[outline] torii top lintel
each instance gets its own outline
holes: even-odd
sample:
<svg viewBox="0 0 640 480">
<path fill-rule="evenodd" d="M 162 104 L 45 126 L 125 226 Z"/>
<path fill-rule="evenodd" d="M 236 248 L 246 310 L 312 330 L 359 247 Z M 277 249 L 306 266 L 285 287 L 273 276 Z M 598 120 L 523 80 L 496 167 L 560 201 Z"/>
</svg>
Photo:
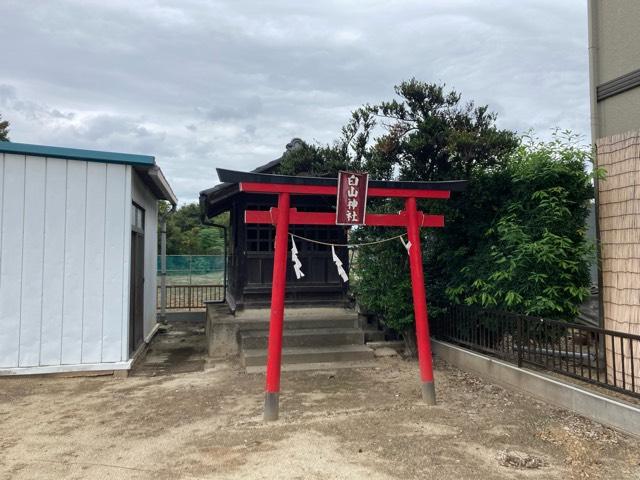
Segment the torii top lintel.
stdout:
<svg viewBox="0 0 640 480">
<path fill-rule="evenodd" d="M 222 182 L 237 183 L 240 191 L 248 193 L 278 194 L 283 193 L 299 195 L 337 195 L 337 178 L 289 176 L 236 171 L 217 168 L 218 177 Z M 386 181 L 370 180 L 367 192 L 368 196 L 377 197 L 415 199 L 419 198 L 442 199 L 449 199 L 451 191 L 463 191 L 466 187 L 467 181 L 416 182 L 412 181 Z M 294 208 L 290 208 L 288 224 L 327 225 L 335 225 L 335 212 L 299 212 Z M 366 225 L 391 227 L 406 226 L 409 221 L 406 210 L 397 214 L 366 214 Z M 245 210 L 245 222 L 253 224 L 277 224 L 279 208 L 271 208 L 270 211 Z M 444 227 L 444 217 L 440 215 L 428 215 L 417 211 L 417 224 L 422 227 Z"/>
<path fill-rule="evenodd" d="M 337 195 L 337 178 L 289 176 L 236 171 L 217 168 L 218 178 L 223 182 L 239 184 L 240 191 L 251 193 L 287 193 L 301 195 Z M 367 195 L 373 197 L 384 197 L 448 199 L 452 191 L 462 191 L 466 189 L 467 182 L 462 180 L 425 182 L 419 181 L 392 181 L 370 180 Z"/>
</svg>

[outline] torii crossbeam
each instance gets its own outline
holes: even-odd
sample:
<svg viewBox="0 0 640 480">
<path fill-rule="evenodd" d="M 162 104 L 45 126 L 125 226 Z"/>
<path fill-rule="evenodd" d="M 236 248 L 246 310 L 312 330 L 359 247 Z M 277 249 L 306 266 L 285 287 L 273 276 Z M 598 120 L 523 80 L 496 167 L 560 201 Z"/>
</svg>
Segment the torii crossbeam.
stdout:
<svg viewBox="0 0 640 480">
<path fill-rule="evenodd" d="M 289 225 L 306 224 L 336 226 L 336 212 L 300 212 L 290 206 L 290 195 L 318 195 L 331 196 L 337 194 L 337 178 L 301 177 L 241 172 L 217 168 L 218 177 L 222 182 L 237 183 L 240 191 L 251 193 L 273 194 L 278 196 L 277 206 L 267 211 L 245 211 L 245 223 L 276 225 L 276 231 L 266 378 L 264 417 L 266 421 L 277 420 L 279 412 L 279 401 L 283 328 Z M 420 227 L 444 227 L 443 215 L 427 215 L 417 210 L 417 199 L 449 199 L 452 191 L 460 191 L 465 189 L 467 181 L 424 182 L 380 181 L 371 180 L 368 185 L 368 197 L 401 198 L 405 199 L 405 210 L 396 214 L 366 214 L 365 226 L 406 227 L 410 244 L 409 251 L 416 333 L 420 371 L 422 398 L 429 405 L 435 405 L 435 396 L 430 339 L 420 237 Z"/>
</svg>

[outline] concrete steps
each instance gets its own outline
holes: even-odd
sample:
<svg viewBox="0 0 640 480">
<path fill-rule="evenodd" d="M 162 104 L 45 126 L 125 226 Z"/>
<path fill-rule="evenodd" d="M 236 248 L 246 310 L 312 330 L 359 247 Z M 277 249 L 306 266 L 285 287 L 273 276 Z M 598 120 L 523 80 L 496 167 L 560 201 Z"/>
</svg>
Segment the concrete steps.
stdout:
<svg viewBox="0 0 640 480">
<path fill-rule="evenodd" d="M 359 327 L 358 316 L 354 310 L 340 307 L 324 306 L 316 308 L 286 308 L 283 334 L 282 371 L 291 371 L 369 367 L 374 365 L 375 356 L 372 349 L 364 345 L 370 334 Z M 270 312 L 268 308 L 246 309 L 236 314 L 234 321 L 236 322 L 239 351 L 242 364 L 248 373 L 257 373 L 264 372 L 266 367 Z"/>
<path fill-rule="evenodd" d="M 372 349 L 364 345 L 337 345 L 339 346 L 321 347 L 301 347 L 283 348 L 282 355 L 282 364 L 321 363 L 370 361 L 374 359 L 374 354 Z M 260 366 L 265 367 L 267 358 L 267 349 L 242 350 L 241 357 L 243 366 L 248 367 Z"/>
<path fill-rule="evenodd" d="M 282 343 L 283 347 L 323 347 L 339 345 L 364 345 L 364 333 L 362 329 L 354 328 L 322 328 L 320 329 L 302 329 L 290 330 L 284 329 L 283 334 Z M 255 349 L 267 349 L 269 332 L 266 330 L 251 330 L 249 331 L 240 332 L 240 346 L 242 350 Z"/>
<path fill-rule="evenodd" d="M 298 318 L 286 319 L 284 323 L 284 330 L 291 330 L 316 329 L 337 328 L 341 329 L 350 328 L 355 328 L 357 322 L 350 318 L 342 318 L 329 317 L 325 318 Z M 269 319 L 242 319 L 237 321 L 239 332 L 248 331 L 269 331 Z"/>
<path fill-rule="evenodd" d="M 357 321 L 357 315 L 354 310 L 338 307 L 323 307 L 303 308 L 291 307 L 287 305 L 285 309 L 285 323 L 291 321 L 317 320 L 328 319 L 348 321 Z M 235 316 L 236 320 L 245 322 L 252 321 L 269 321 L 270 317 L 270 308 L 252 308 L 236 312 Z"/>
</svg>

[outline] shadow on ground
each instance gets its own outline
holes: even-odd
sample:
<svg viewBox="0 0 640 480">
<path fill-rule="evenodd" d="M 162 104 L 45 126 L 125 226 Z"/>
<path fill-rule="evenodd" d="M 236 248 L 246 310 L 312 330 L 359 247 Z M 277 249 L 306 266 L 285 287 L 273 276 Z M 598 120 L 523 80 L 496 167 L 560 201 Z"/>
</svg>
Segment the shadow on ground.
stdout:
<svg viewBox="0 0 640 480">
<path fill-rule="evenodd" d="M 200 323 L 176 322 L 161 326 L 149 347 L 144 358 L 137 362 L 131 374 L 133 376 L 154 376 L 203 371 L 206 357 L 206 341 L 204 325 Z"/>
</svg>

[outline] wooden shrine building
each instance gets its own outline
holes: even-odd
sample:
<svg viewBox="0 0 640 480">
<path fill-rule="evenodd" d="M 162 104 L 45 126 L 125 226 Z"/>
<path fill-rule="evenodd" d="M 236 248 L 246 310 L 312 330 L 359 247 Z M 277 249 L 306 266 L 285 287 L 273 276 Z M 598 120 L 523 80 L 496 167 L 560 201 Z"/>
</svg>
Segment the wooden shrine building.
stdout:
<svg viewBox="0 0 640 480">
<path fill-rule="evenodd" d="M 268 306 L 270 302 L 274 251 L 275 230 L 274 225 L 246 224 L 244 220 L 245 210 L 268 210 L 274 206 L 274 196 L 241 192 L 238 183 L 222 183 L 214 187 L 200 192 L 200 205 L 203 217 L 210 219 L 224 212 L 229 212 L 228 277 L 226 300 L 233 311 L 237 308 Z M 347 286 L 339 277 L 331 256 L 330 247 L 299 240 L 296 245 L 299 250 L 299 258 L 304 266 L 304 277 L 297 281 L 291 262 L 288 261 L 286 299 L 288 304 L 320 305 L 340 306 L 346 303 Z M 347 243 L 346 228 L 337 226 L 333 227 L 314 225 L 297 225 L 291 227 L 291 233 L 320 241 L 336 243 Z M 317 197 L 293 196 L 291 206 L 301 211 L 314 212 L 335 210 L 336 199 L 333 195 Z M 282 157 L 255 169 L 252 173 L 276 173 Z M 348 273 L 348 257 L 344 248 L 336 250 Z M 295 139 L 287 145 L 287 150 L 295 148 L 299 140 Z"/>
</svg>

